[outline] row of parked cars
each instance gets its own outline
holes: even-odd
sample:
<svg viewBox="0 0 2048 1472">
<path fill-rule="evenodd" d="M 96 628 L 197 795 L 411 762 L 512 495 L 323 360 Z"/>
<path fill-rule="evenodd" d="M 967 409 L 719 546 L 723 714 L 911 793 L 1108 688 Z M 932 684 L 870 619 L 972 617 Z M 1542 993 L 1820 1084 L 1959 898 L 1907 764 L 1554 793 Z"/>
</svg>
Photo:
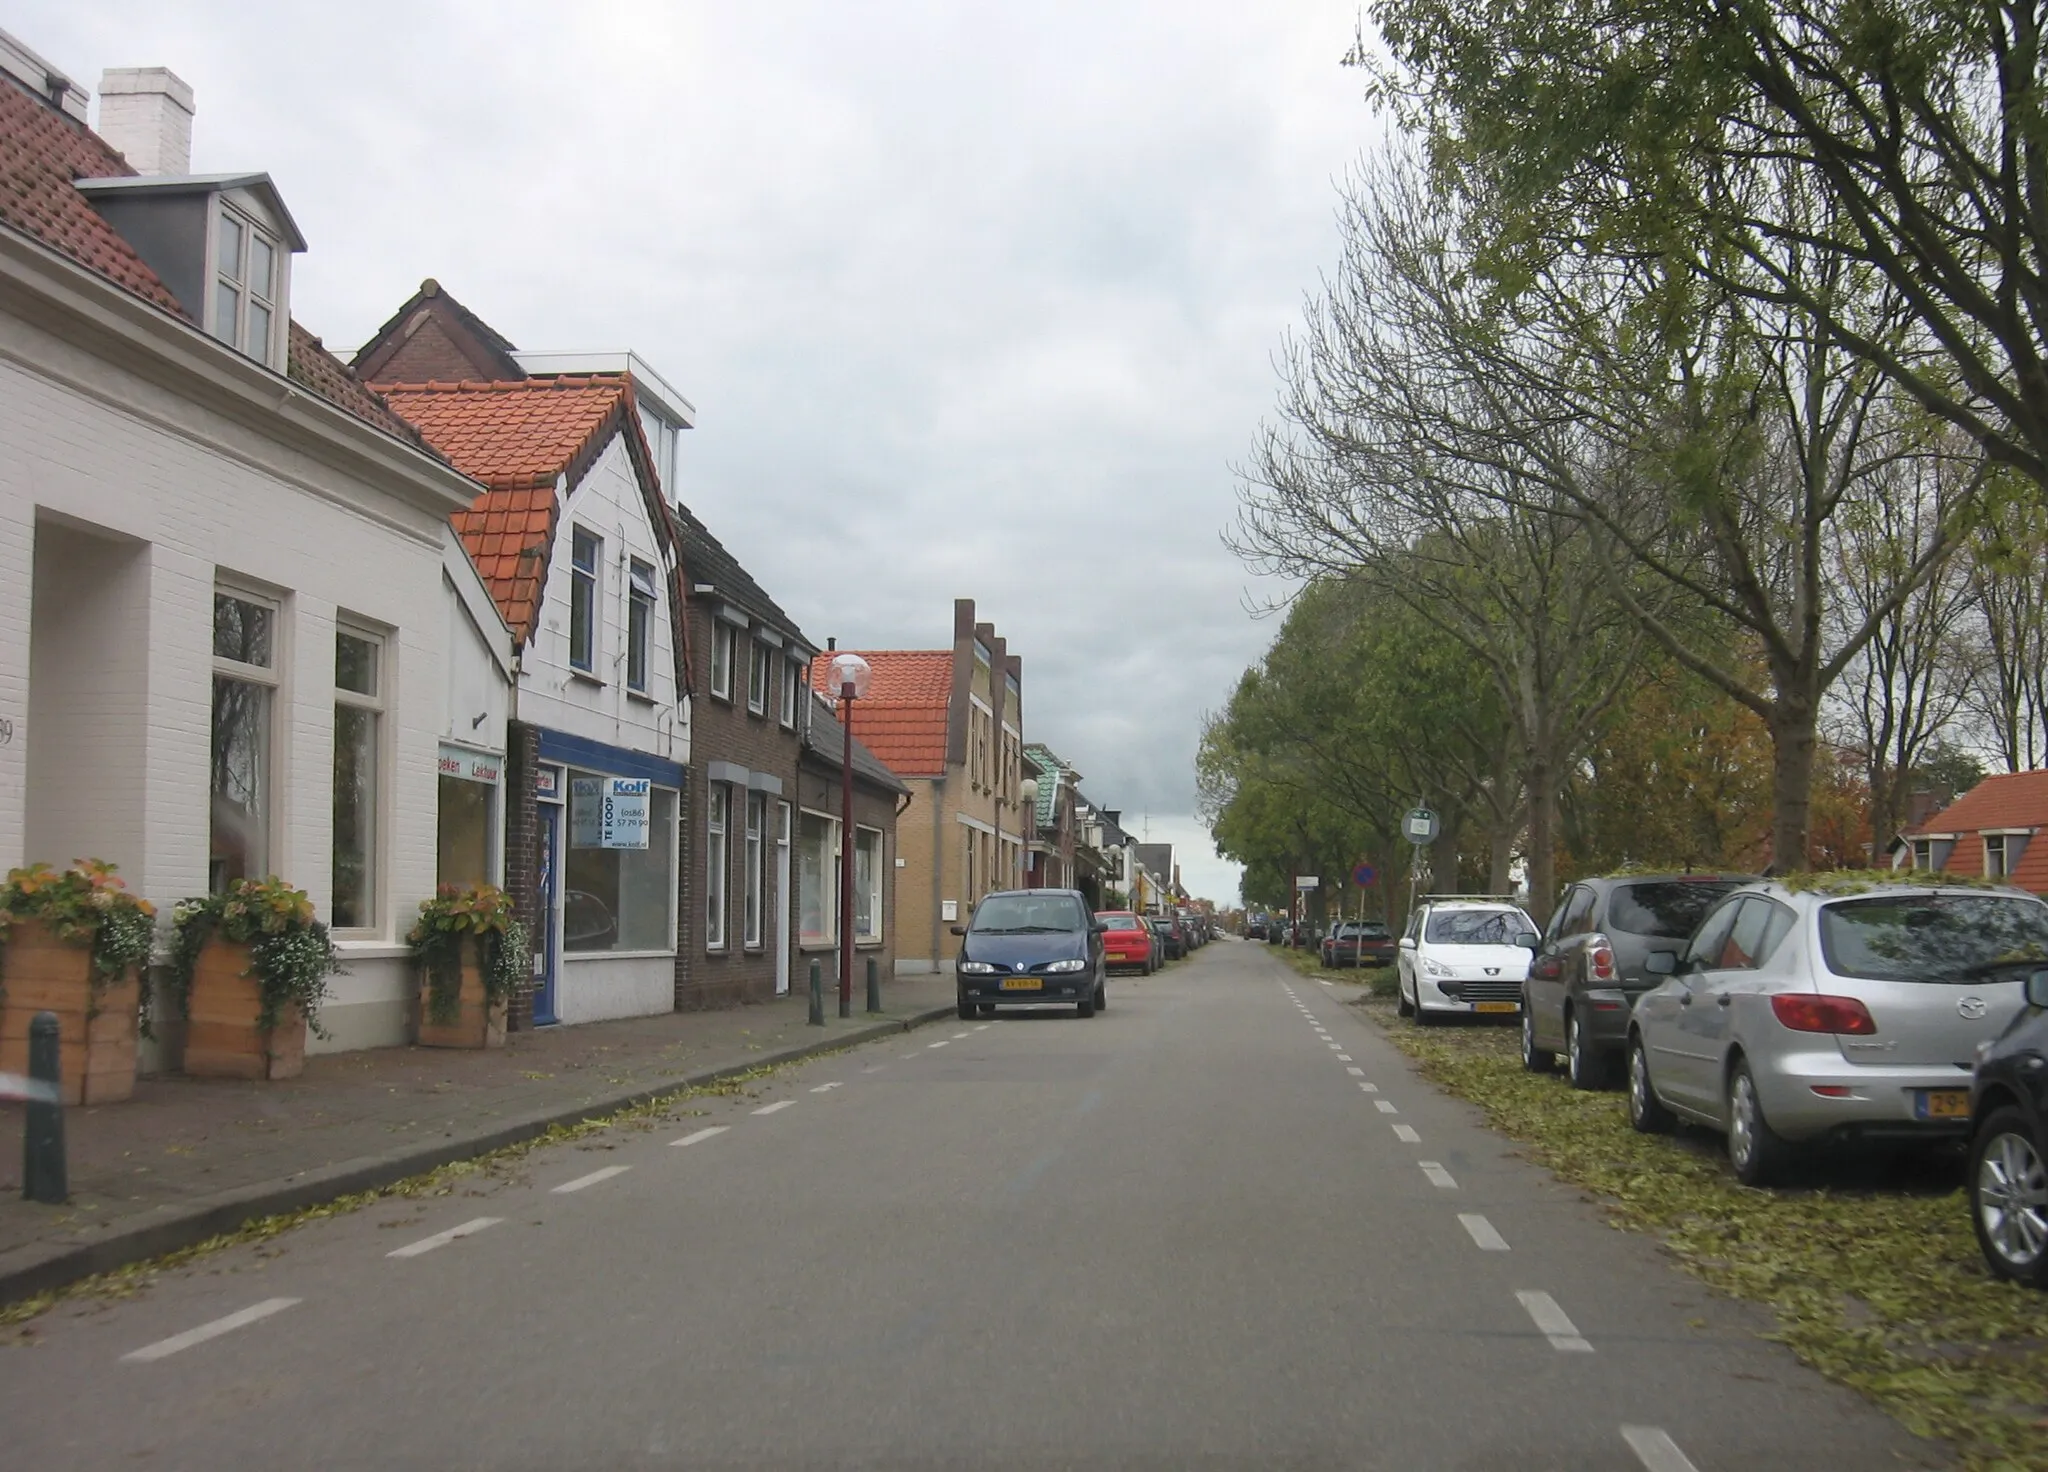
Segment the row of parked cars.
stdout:
<svg viewBox="0 0 2048 1472">
<path fill-rule="evenodd" d="M 1104 945 L 1108 966 L 1150 975 L 1169 962 L 1183 958 L 1215 938 L 1213 920 L 1206 912 L 1169 907 L 1158 913 L 1142 915 L 1132 911 L 1098 911 L 1095 918 L 1106 926 Z"/>
<path fill-rule="evenodd" d="M 1401 1013 L 1425 1025 L 1454 1013 L 1519 1014 L 1522 1064 L 1534 1073 L 1562 1072 L 1579 1089 L 1626 1088 L 1630 1123 L 1643 1133 L 1668 1133 L 1682 1120 L 1722 1133 L 1737 1178 L 1757 1187 L 1789 1180 L 1813 1155 L 1857 1141 L 1967 1147 L 1969 1209 L 1987 1263 L 1998 1275 L 2048 1288 L 2048 903 L 2019 890 L 1936 875 L 1819 875 L 1772 881 L 1739 874 L 1657 874 L 1585 879 L 1570 886 L 1541 930 L 1512 900 L 1436 896 L 1417 907 L 1396 946 Z"/>
</svg>

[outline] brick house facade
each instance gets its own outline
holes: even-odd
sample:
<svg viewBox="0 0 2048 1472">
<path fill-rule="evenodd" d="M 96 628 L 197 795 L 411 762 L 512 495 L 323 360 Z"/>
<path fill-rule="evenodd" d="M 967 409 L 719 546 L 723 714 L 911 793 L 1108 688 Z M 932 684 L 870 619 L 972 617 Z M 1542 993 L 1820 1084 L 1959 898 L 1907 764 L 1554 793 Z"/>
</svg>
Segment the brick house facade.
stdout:
<svg viewBox="0 0 2048 1472">
<path fill-rule="evenodd" d="M 799 759 L 812 704 L 805 691 L 805 670 L 816 651 L 789 617 L 694 515 L 682 507 L 676 513 L 688 583 L 687 638 L 695 654 L 688 693 L 692 711 L 691 809 L 696 816 L 685 845 L 683 917 L 676 963 L 676 1007 L 686 1009 L 765 1001 L 790 988 L 795 967 L 794 846 L 801 825 L 796 804 Z"/>
<path fill-rule="evenodd" d="M 847 852 L 842 837 L 844 731 L 826 697 L 805 692 L 811 708 L 796 788 L 799 825 L 793 917 L 798 937 L 800 970 L 818 960 L 829 992 L 837 975 L 839 875 L 831 854 Z M 852 746 L 855 889 L 855 969 L 852 981 L 856 997 L 863 995 L 866 963 L 873 961 L 884 981 L 896 973 L 898 821 L 913 800 L 910 789 L 856 737 Z M 804 844 L 815 837 L 815 856 Z"/>
</svg>

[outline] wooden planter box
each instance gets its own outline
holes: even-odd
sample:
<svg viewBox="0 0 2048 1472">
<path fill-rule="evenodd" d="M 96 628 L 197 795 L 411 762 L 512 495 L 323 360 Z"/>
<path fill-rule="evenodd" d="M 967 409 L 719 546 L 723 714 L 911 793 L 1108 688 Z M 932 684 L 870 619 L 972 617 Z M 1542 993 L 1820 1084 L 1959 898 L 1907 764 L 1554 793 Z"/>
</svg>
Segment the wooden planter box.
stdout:
<svg viewBox="0 0 2048 1472">
<path fill-rule="evenodd" d="M 307 1027 L 303 1014 L 295 1007 L 286 1007 L 275 1027 L 267 1032 L 259 1027 L 260 997 L 258 980 L 247 974 L 251 964 L 249 946 L 216 938 L 208 939 L 196 962 L 188 1003 L 188 1019 L 183 1067 L 189 1076 L 274 1080 L 294 1078 L 304 1070 Z"/>
<path fill-rule="evenodd" d="M 17 921 L 9 928 L 0 957 L 0 1073 L 27 1073 L 30 1026 L 37 1012 L 47 1010 L 57 1014 L 60 1030 L 61 1099 L 68 1105 L 111 1103 L 131 1098 L 135 1087 L 140 978 L 133 970 L 123 979 L 103 983 L 94 997 L 89 948 L 60 941 L 38 921 Z"/>
<path fill-rule="evenodd" d="M 476 1049 L 504 1046 L 506 1033 L 506 998 L 489 1005 L 486 1001 L 483 979 L 472 944 L 465 941 L 457 1012 L 451 1020 L 442 1024 L 432 1019 L 430 984 L 423 964 L 420 968 L 418 1042 L 421 1046 Z"/>
</svg>

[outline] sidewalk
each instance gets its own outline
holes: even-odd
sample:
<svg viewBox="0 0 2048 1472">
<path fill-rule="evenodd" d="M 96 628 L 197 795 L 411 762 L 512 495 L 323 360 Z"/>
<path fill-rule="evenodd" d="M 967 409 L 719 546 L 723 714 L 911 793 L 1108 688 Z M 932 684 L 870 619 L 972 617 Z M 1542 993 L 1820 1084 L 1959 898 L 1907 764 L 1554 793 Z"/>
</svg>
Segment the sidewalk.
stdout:
<svg viewBox="0 0 2048 1472">
<path fill-rule="evenodd" d="M 167 1077 L 143 1078 L 127 1103 L 65 1111 L 71 1202 L 58 1208 L 20 1199 L 23 1109 L 0 1105 L 0 1303 L 182 1247 L 255 1218 L 383 1185 L 672 1090 L 910 1027 L 954 1011 L 954 979 L 941 974 L 890 979 L 883 987 L 884 1013 L 864 1014 L 864 989 L 856 984 L 853 1018 L 842 1022 L 828 993 L 826 1027 L 807 1026 L 807 998 L 800 992 L 766 1005 L 514 1033 L 502 1049 L 475 1052 L 408 1047 L 316 1056 L 297 1080 L 266 1084 Z"/>
</svg>

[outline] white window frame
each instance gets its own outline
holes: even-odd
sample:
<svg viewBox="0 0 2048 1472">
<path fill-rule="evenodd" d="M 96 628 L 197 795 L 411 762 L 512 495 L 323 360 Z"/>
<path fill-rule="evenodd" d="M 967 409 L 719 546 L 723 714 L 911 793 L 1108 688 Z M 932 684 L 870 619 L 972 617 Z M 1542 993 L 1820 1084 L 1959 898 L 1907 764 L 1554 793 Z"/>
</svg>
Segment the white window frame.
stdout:
<svg viewBox="0 0 2048 1472">
<path fill-rule="evenodd" d="M 765 883 L 764 870 L 767 793 L 747 789 L 745 797 L 745 813 L 743 901 L 743 948 L 757 950 L 763 946 L 765 903 Z"/>
<path fill-rule="evenodd" d="M 285 632 L 282 599 L 218 577 L 213 590 L 215 598 L 224 597 L 265 609 L 271 614 L 270 665 L 251 665 L 216 654 L 212 656 L 212 675 L 267 689 L 269 697 L 262 733 L 261 772 L 260 777 L 263 862 L 255 867 L 263 872 L 249 876 L 259 878 L 271 871 L 270 859 L 276 844 L 277 824 L 275 815 L 278 708 L 283 696 L 279 670 L 283 661 Z M 209 767 L 214 738 L 209 722 Z M 212 835 L 209 823 L 209 871 L 211 867 Z M 211 619 L 209 623 L 209 650 L 213 636 Z"/>
<path fill-rule="evenodd" d="M 2003 833 L 1986 833 L 1981 835 L 1984 854 L 1984 875 L 1988 878 L 2003 878 L 2010 876 L 2010 867 L 2007 862 L 2007 836 Z M 1993 863 L 1994 846 L 1997 858 L 1995 868 Z"/>
<path fill-rule="evenodd" d="M 715 697 L 730 702 L 732 698 L 732 666 L 735 650 L 735 629 L 720 619 L 714 623 L 711 658 L 711 694 Z"/>
<path fill-rule="evenodd" d="M 290 253 L 274 232 L 223 199 L 217 200 L 211 251 L 207 262 L 210 286 L 205 307 L 207 332 L 243 354 L 273 369 L 279 366 L 278 346 L 286 312 L 284 281 Z M 253 242 L 260 241 L 270 249 L 271 276 L 267 292 L 258 292 L 249 278 Z M 252 304 L 268 313 L 269 326 L 260 352 L 250 350 L 247 339 Z M 239 246 L 232 266 L 224 267 L 220 258 L 229 224 L 239 228 Z M 220 306 L 224 294 L 233 300 L 232 337 L 221 333 Z"/>
<path fill-rule="evenodd" d="M 571 525 L 570 612 L 568 631 L 568 664 L 579 674 L 595 677 L 602 641 L 600 636 L 602 580 L 604 561 L 604 539 L 597 534 L 579 526 Z M 579 659 L 576 636 L 579 600 L 587 609 L 584 626 L 588 639 L 588 648 Z M 578 541 L 587 541 L 594 553 L 587 569 L 577 559 Z"/>
<path fill-rule="evenodd" d="M 728 841 L 730 784 L 715 782 L 710 784 L 707 803 L 705 888 L 706 914 L 705 948 L 709 951 L 726 951 L 727 887 L 729 868 Z"/>
<path fill-rule="evenodd" d="M 779 719 L 781 726 L 787 729 L 794 729 L 796 722 L 799 692 L 802 682 L 799 661 L 786 658 L 782 662 L 782 672 Z"/>
<path fill-rule="evenodd" d="M 841 824 L 838 817 L 815 809 L 803 808 L 797 823 L 797 866 L 801 870 L 802 825 L 800 816 L 806 816 L 825 824 L 825 850 L 820 867 L 820 881 L 823 887 L 819 899 L 821 929 L 820 933 L 800 934 L 801 944 L 814 948 L 837 946 L 839 939 L 839 852 L 843 846 L 840 837 Z"/>
<path fill-rule="evenodd" d="M 630 559 L 628 569 L 627 673 L 626 684 L 629 691 L 645 695 L 650 690 L 651 678 L 652 633 L 656 600 L 656 584 L 653 565 L 637 559 Z"/>
<path fill-rule="evenodd" d="M 380 901 L 383 874 L 382 849 L 386 827 L 382 820 L 386 783 L 385 745 L 389 726 L 389 637 L 383 632 L 344 617 L 337 620 L 335 631 L 337 661 L 339 640 L 345 636 L 368 643 L 374 651 L 375 693 L 368 694 L 342 689 L 337 679 L 333 689 L 337 740 L 340 708 L 347 707 L 368 712 L 373 718 L 368 841 L 365 845 L 363 895 L 366 918 L 360 925 L 335 927 L 337 935 L 371 936 L 381 931 L 384 908 Z M 334 917 L 334 873 L 331 867 L 329 914 Z M 330 830 L 330 859 L 336 837 Z"/>
<path fill-rule="evenodd" d="M 878 943 L 884 939 L 883 893 L 884 887 L 882 880 L 886 858 L 885 836 L 880 829 L 856 823 L 854 848 L 855 868 L 855 944 Z M 873 862 L 868 866 L 869 880 L 868 923 L 864 927 L 861 914 L 861 854 L 871 846 Z"/>
<path fill-rule="evenodd" d="M 769 689 L 768 665 L 773 653 L 772 647 L 760 639 L 750 639 L 750 661 L 747 708 L 752 714 L 766 715 Z"/>
</svg>

